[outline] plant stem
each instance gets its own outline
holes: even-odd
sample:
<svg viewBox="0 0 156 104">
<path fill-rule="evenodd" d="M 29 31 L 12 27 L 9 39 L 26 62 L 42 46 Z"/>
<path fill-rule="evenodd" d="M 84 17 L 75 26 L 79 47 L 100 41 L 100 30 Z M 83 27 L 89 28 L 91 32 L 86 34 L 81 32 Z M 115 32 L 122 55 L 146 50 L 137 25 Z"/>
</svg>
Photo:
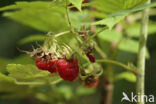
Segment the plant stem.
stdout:
<svg viewBox="0 0 156 104">
<path fill-rule="evenodd" d="M 81 44 L 82 42 L 75 31 L 72 25 L 71 20 L 69 15 L 68 6 L 68 1 L 66 0 L 66 12 L 68 23 L 69 24 L 71 33 L 75 35 L 74 36 L 79 43 Z"/>
<path fill-rule="evenodd" d="M 112 104 L 112 99 L 114 87 L 114 84 L 108 81 L 107 79 L 103 78 L 101 81 L 102 87 L 103 87 L 101 91 L 102 92 L 101 95 L 101 100 L 100 104 Z"/>
<path fill-rule="evenodd" d="M 68 6 L 68 1 L 66 0 L 66 13 L 68 21 L 70 28 L 71 32 L 74 33 L 73 26 L 72 28 L 71 20 L 69 15 Z"/>
<path fill-rule="evenodd" d="M 138 95 L 138 92 L 141 96 L 144 95 L 144 91 L 145 77 L 145 62 L 146 48 L 146 44 L 148 32 L 148 24 L 149 12 L 149 8 L 145 9 L 142 13 L 142 21 L 141 26 L 139 45 L 138 57 L 137 66 L 137 70 L 139 74 L 139 76 L 137 76 L 136 88 L 136 92 Z M 144 96 L 142 100 L 143 101 L 136 103 L 139 104 L 145 104 L 144 100 Z M 150 4 L 151 1 L 149 0 L 148 1 L 147 3 Z"/>
<path fill-rule="evenodd" d="M 98 45 L 93 46 L 95 47 L 95 49 L 103 59 L 107 58 L 106 54 L 104 53 Z"/>
<path fill-rule="evenodd" d="M 102 59 L 100 60 L 96 60 L 96 62 L 97 62 L 101 63 L 99 62 L 106 63 L 117 65 L 127 70 L 128 71 L 129 71 L 135 74 L 136 76 L 138 73 L 126 65 L 119 62 L 107 59 Z"/>
</svg>

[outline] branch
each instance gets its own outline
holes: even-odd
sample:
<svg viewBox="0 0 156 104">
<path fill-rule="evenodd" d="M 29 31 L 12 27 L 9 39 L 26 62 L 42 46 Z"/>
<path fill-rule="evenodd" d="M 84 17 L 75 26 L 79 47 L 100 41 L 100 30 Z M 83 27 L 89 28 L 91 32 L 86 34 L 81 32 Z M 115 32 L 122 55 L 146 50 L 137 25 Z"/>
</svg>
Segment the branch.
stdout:
<svg viewBox="0 0 156 104">
<path fill-rule="evenodd" d="M 145 9 L 142 13 L 142 21 L 141 26 L 139 45 L 138 57 L 137 66 L 137 71 L 140 75 L 141 76 L 137 76 L 136 89 L 136 93 L 138 94 L 139 92 L 141 96 L 144 95 L 144 91 L 145 77 L 145 62 L 146 56 L 145 58 L 146 52 L 146 45 L 148 32 L 148 28 L 149 12 L 149 8 Z M 144 96 L 142 100 L 143 101 L 136 103 L 139 104 L 145 104 Z M 151 0 L 148 0 L 147 4 L 150 4 Z"/>
<path fill-rule="evenodd" d="M 136 75 L 137 75 L 139 74 L 128 66 L 124 64 L 113 60 L 106 59 L 102 59 L 100 60 L 96 60 L 96 62 L 101 63 L 107 63 L 116 65 L 121 67 L 125 69 L 130 72 L 131 72 Z"/>
</svg>

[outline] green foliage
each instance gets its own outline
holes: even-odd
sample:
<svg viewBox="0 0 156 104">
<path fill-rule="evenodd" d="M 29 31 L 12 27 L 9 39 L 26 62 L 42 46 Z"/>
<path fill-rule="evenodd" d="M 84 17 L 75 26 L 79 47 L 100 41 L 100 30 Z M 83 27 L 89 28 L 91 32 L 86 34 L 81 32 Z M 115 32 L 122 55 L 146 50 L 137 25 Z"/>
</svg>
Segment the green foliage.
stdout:
<svg viewBox="0 0 156 104">
<path fill-rule="evenodd" d="M 115 80 L 119 80 L 124 79 L 130 82 L 136 82 L 136 77 L 133 73 L 129 72 L 123 72 L 115 76 Z"/>
<path fill-rule="evenodd" d="M 80 12 L 81 10 L 81 8 L 83 0 L 69 0 Z"/>
<path fill-rule="evenodd" d="M 121 50 L 129 52 L 136 53 L 138 52 L 138 41 L 134 40 L 130 38 L 124 38 L 121 33 L 117 32 L 113 30 L 105 30 L 105 31 L 99 34 L 98 36 L 99 42 L 100 40 L 100 45 L 103 46 L 103 44 L 108 44 L 104 42 L 108 42 L 110 43 L 109 45 L 110 47 L 111 43 L 116 42 L 117 45 L 118 43 L 118 49 Z M 149 56 L 149 54 L 147 50 L 147 59 Z M 103 47 L 104 50 L 106 47 Z M 108 48 L 107 50 L 109 50 Z"/>
<path fill-rule="evenodd" d="M 88 95 L 95 93 L 95 89 L 89 89 L 85 87 L 80 87 L 76 90 L 76 94 L 79 96 Z"/>
<path fill-rule="evenodd" d="M 54 2 L 33 1 L 35 2 L 18 2 L 14 5 L 6 6 L 7 7 L 0 8 L 0 11 L 12 10 L 16 10 L 12 12 L 5 12 L 4 15 L 5 16 L 17 21 L 24 24 L 32 27 L 39 30 L 44 31 L 46 32 L 51 31 L 55 32 L 67 29 L 67 24 L 65 20 L 65 8 L 60 5 L 56 5 L 52 4 Z M 61 29 L 60 27 L 61 24 Z"/>
<path fill-rule="evenodd" d="M 45 35 L 34 34 L 36 35 L 31 35 L 22 39 L 19 41 L 18 42 L 19 45 L 23 45 L 29 43 L 39 41 L 43 41 L 47 38 L 46 37 Z"/>
<path fill-rule="evenodd" d="M 58 82 L 62 80 L 57 76 L 59 75 L 52 75 L 47 71 L 38 70 L 36 66 L 32 65 L 27 65 L 13 64 L 9 64 L 7 67 L 8 73 L 9 71 L 9 76 L 15 79 L 16 80 L 15 83 L 18 84 L 35 84 L 33 83 L 39 84 L 43 84 L 48 83 L 53 84 Z"/>
<path fill-rule="evenodd" d="M 136 6 L 141 4 L 145 2 L 147 0 L 125 0 L 127 1 L 123 0 L 96 0 L 92 2 L 93 6 L 93 7 L 97 8 L 99 10 L 105 13 L 111 13 L 116 12 L 122 10 L 130 9 L 136 7 Z"/>
<path fill-rule="evenodd" d="M 100 10 L 104 12 L 105 13 L 109 13 L 108 17 L 104 19 L 93 23 L 93 25 L 105 25 L 109 27 L 109 29 L 112 29 L 113 26 L 118 23 L 122 20 L 124 19 L 124 17 L 131 13 L 139 11 L 149 7 L 153 7 L 156 6 L 156 3 L 148 4 L 144 4 L 141 3 L 143 3 L 147 0 L 135 0 L 137 2 L 134 2 L 134 0 L 127 0 L 126 3 L 124 0 L 116 1 L 118 0 L 97 0 L 97 2 L 99 1 L 100 4 L 98 5 L 97 3 L 96 8 L 100 8 Z M 99 18 L 100 17 L 105 17 L 105 15 L 101 15 L 99 16 L 99 13 L 93 12 L 96 16 L 97 14 Z M 109 7 L 106 7 L 109 6 L 110 5 L 112 6 L 108 8 L 110 9 L 104 9 Z M 105 11 L 105 10 L 109 10 L 110 11 Z M 105 4 L 106 6 L 102 6 Z M 100 3 L 103 2 L 103 4 Z M 138 4 L 141 4 L 143 5 L 140 5 Z M 123 2 L 121 3 L 118 2 Z M 116 5 L 121 5 L 119 6 Z M 136 6 L 138 5 L 139 5 L 140 6 Z M 101 4 L 101 7 L 100 6 Z"/>
<path fill-rule="evenodd" d="M 121 21 L 127 16 L 131 13 L 137 12 L 146 8 L 156 6 L 156 3 L 148 4 L 144 4 L 145 0 L 91 0 L 94 1 L 88 4 L 89 8 L 83 11 L 81 9 L 83 0 L 68 0 L 69 4 L 72 3 L 72 5 L 80 11 L 74 11 L 70 10 L 69 14 L 73 28 L 76 32 L 81 30 L 84 25 L 88 30 L 92 25 L 96 25 L 97 27 L 96 31 L 101 30 L 103 25 L 109 28 L 97 35 L 97 38 L 93 39 L 89 41 L 85 41 L 83 45 L 86 46 L 94 41 L 100 46 L 100 52 L 106 52 L 107 58 L 112 58 L 110 50 L 111 50 L 112 46 L 117 44 L 117 49 L 126 52 L 126 56 L 129 53 L 138 53 L 138 40 L 130 37 L 139 37 L 139 23 L 133 24 L 124 28 L 127 36 L 126 38 L 124 32 L 122 33 L 117 32 L 112 28 Z M 47 71 L 39 70 L 35 65 L 34 60 L 27 55 L 22 55 L 13 59 L 8 59 L 0 58 L 0 86 L 0 92 L 14 92 L 14 97 L 27 96 L 32 96 L 43 101 L 51 104 L 55 103 L 57 104 L 61 104 L 71 99 L 71 98 L 76 99 L 77 96 L 83 96 L 87 95 L 94 94 L 96 90 L 94 89 L 89 89 L 82 86 L 75 87 L 71 84 L 65 85 L 64 82 L 57 85 L 62 79 L 56 74 L 52 74 Z M 21 40 L 17 42 L 20 46 L 29 43 L 39 41 L 44 41 L 48 36 L 42 34 L 42 31 L 46 33 L 51 31 L 53 34 L 65 31 L 70 31 L 67 21 L 67 18 L 65 8 L 65 0 L 53 1 L 48 1 L 16 2 L 15 4 L 7 6 L 0 8 L 0 11 L 4 12 L 3 16 L 7 17 L 25 25 L 29 26 L 40 31 L 41 31 L 41 34 L 35 34 L 27 36 Z M 75 35 L 71 33 L 67 33 L 69 34 L 59 36 L 56 39 L 59 45 L 65 44 L 69 46 L 75 54 L 79 61 L 80 68 L 85 70 L 88 73 L 92 72 L 96 72 L 97 76 L 102 74 L 103 70 L 105 71 L 108 76 L 115 80 L 119 80 L 124 79 L 130 82 L 135 82 L 136 78 L 135 75 L 129 72 L 123 72 L 113 76 L 112 75 L 109 69 L 113 68 L 117 68 L 110 66 L 106 63 L 105 65 L 98 63 L 92 64 L 90 62 L 88 66 L 86 61 L 89 61 L 77 40 L 75 39 Z M 149 34 L 152 34 L 156 32 L 155 23 L 149 23 Z M 99 52 L 98 56 L 96 50 L 95 57 L 101 59 Z M 21 94 L 20 92 L 24 90 L 27 93 Z M 90 31 L 89 33 L 90 37 L 92 35 Z M 78 38 L 82 39 L 78 34 Z M 113 56 L 113 60 L 117 58 Z M 129 59 L 125 60 L 129 62 Z M 89 9 L 92 8 L 93 10 Z M 85 64 L 86 66 L 84 69 Z"/>
<path fill-rule="evenodd" d="M 114 25 L 118 23 L 122 20 L 123 20 L 125 16 L 123 15 L 124 16 L 119 16 L 109 17 L 99 21 L 93 23 L 93 25 L 107 25 L 105 26 L 109 27 L 109 29 L 112 29 Z"/>
<path fill-rule="evenodd" d="M 7 76 L 1 73 L 0 74 L 0 83 L 1 87 L 0 85 L 0 91 L 3 92 L 14 92 L 19 91 L 23 89 L 27 90 L 25 88 L 27 87 L 23 86 L 18 86 L 13 82 L 15 81 L 14 78 Z"/>
<path fill-rule="evenodd" d="M 139 28 L 140 30 L 140 24 L 138 23 L 134 24 L 131 25 L 127 27 L 129 28 L 126 28 L 126 33 L 130 36 L 135 37 L 139 37 L 140 32 Z M 149 35 L 152 34 L 156 33 L 156 28 L 155 30 L 156 24 L 156 23 L 149 23 L 148 32 Z"/>
<path fill-rule="evenodd" d="M 86 11 L 82 11 L 84 12 L 70 12 L 71 20 L 73 27 L 77 29 L 80 29 L 82 26 L 89 27 L 91 23 L 90 21 L 90 17 L 88 12 Z"/>
<path fill-rule="evenodd" d="M 0 67 L 0 71 L 1 73 L 5 73 L 7 71 L 5 70 L 7 65 L 9 61 L 9 60 L 4 58 L 0 58 L 0 64 L 1 62 Z"/>
</svg>

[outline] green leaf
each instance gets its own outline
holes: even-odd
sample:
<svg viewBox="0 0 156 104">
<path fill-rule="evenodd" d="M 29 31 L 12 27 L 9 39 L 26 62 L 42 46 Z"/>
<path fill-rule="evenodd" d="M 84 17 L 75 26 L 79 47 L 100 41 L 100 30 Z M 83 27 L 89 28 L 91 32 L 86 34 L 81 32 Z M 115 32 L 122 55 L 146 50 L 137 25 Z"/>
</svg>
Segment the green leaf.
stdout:
<svg viewBox="0 0 156 104">
<path fill-rule="evenodd" d="M 67 21 L 65 19 L 65 8 L 60 5 L 51 5 L 54 3 L 52 2 L 35 1 L 33 2 L 18 2 L 14 5 L 12 5 L 0 8 L 0 11 L 13 10 L 15 9 L 15 11 L 6 12 L 2 15 L 8 17 L 19 22 L 32 27 L 39 30 L 47 32 L 50 31 L 56 32 L 67 29 Z M 60 25 L 61 23 L 61 27 L 60 29 Z"/>
<path fill-rule="evenodd" d="M 115 76 L 115 80 L 120 80 L 124 79 L 130 82 L 136 82 L 136 77 L 133 73 L 129 72 L 123 72 Z"/>
<path fill-rule="evenodd" d="M 79 87 L 76 91 L 76 95 L 80 96 L 89 95 L 95 93 L 95 89 L 89 89 L 85 87 Z"/>
<path fill-rule="evenodd" d="M 61 86 L 56 88 L 56 91 L 65 97 L 65 99 L 69 100 L 70 99 L 73 97 L 73 93 L 72 88 L 71 86 L 63 85 Z"/>
<path fill-rule="evenodd" d="M 70 16 L 72 24 L 73 27 L 77 29 L 79 29 L 83 27 L 81 26 L 89 27 L 90 23 L 89 24 L 90 18 L 90 17 L 87 11 L 82 11 L 84 12 L 70 12 Z"/>
<path fill-rule="evenodd" d="M 35 64 L 34 59 L 33 59 L 28 55 L 24 54 L 22 55 L 21 55 L 12 60 L 11 59 L 10 65 L 11 63 L 18 64 L 26 65 L 29 64 Z"/>
<path fill-rule="evenodd" d="M 80 12 L 81 10 L 81 8 L 83 0 L 69 0 Z"/>
<path fill-rule="evenodd" d="M 16 80 L 15 83 L 18 84 L 26 85 L 29 84 L 42 84 L 49 83 L 54 84 L 60 81 L 61 81 L 61 80 L 58 75 L 54 74 L 55 75 L 50 74 L 48 71 L 44 71 L 37 69 L 37 67 L 33 65 L 29 65 L 13 64 L 9 64 L 7 67 L 7 69 L 9 73 L 9 77 L 11 77 L 15 79 Z"/>
<path fill-rule="evenodd" d="M 4 74 L 0 73 L 0 92 L 16 92 L 24 89 L 25 91 L 27 87 L 25 86 L 18 86 L 14 83 L 15 81 L 15 79 Z"/>
<path fill-rule="evenodd" d="M 105 42 L 103 41 L 111 43 L 114 42 L 119 42 L 120 40 L 119 46 L 118 44 L 118 49 L 129 52 L 136 53 L 138 52 L 138 41 L 132 39 L 128 39 L 124 38 L 121 40 L 122 36 L 122 34 L 117 32 L 114 30 L 106 30 L 104 31 L 98 35 L 98 37 L 100 40 L 101 46 L 106 43 L 102 43 Z M 149 55 L 148 50 L 146 56 L 148 59 Z M 109 43 L 108 47 L 110 45 Z"/>
<path fill-rule="evenodd" d="M 96 9 L 108 14 L 109 13 L 117 12 L 117 11 L 129 9 L 133 8 L 139 5 L 144 3 L 144 2 L 148 0 L 94 0 L 92 4 L 95 9 L 96 7 Z"/>
<path fill-rule="evenodd" d="M 5 75 L 5 74 L 0 73 L 0 82 L 4 81 L 12 83 L 13 81 L 14 83 L 14 79 Z"/>
<path fill-rule="evenodd" d="M 0 58 L 0 64 L 1 62 L 0 67 L 0 71 L 1 73 L 5 73 L 6 71 L 6 67 L 10 60 L 5 58 Z"/>
<path fill-rule="evenodd" d="M 137 23 L 135 24 L 131 24 L 133 25 L 128 26 L 128 28 L 126 28 L 126 33 L 130 36 L 135 37 L 139 37 L 140 33 L 140 25 L 142 24 Z M 148 35 L 156 33 L 156 29 L 155 26 L 156 28 L 156 23 L 149 23 L 148 28 Z"/>
<path fill-rule="evenodd" d="M 121 16 L 108 17 L 102 20 L 92 23 L 92 25 L 107 25 L 105 26 L 109 27 L 109 29 L 112 29 L 112 27 L 123 19 L 124 19 L 125 15 Z"/>
<path fill-rule="evenodd" d="M 156 3 L 151 3 L 153 4 L 143 4 L 131 9 L 129 9 L 126 5 L 125 7 L 127 8 L 125 9 L 121 9 L 123 8 L 117 9 L 119 10 L 113 13 L 114 12 L 110 12 L 113 14 L 111 14 L 104 19 L 93 23 L 93 25 L 105 25 L 109 27 L 109 29 L 112 29 L 113 26 L 119 22 L 124 19 L 124 17 L 128 15 L 130 13 L 131 13 L 142 10 L 149 7 L 153 7 L 156 6 Z M 133 0 L 132 1 L 130 0 L 131 2 L 132 4 L 133 2 Z M 130 1 L 128 0 L 125 2 Z M 112 2 L 114 1 L 112 0 L 111 0 Z M 146 0 L 141 0 L 144 1 Z M 111 3 L 110 0 L 109 2 Z M 123 4 L 125 5 L 127 4 Z M 115 6 L 114 8 L 116 8 Z M 98 14 L 97 12 L 96 14 Z M 116 0 L 115 1 L 116 3 Z"/>
<path fill-rule="evenodd" d="M 44 41 L 46 37 L 47 36 L 43 35 L 35 34 L 36 35 L 31 35 L 22 39 L 19 41 L 18 40 L 18 44 L 22 45 L 32 42 L 40 41 Z"/>
</svg>

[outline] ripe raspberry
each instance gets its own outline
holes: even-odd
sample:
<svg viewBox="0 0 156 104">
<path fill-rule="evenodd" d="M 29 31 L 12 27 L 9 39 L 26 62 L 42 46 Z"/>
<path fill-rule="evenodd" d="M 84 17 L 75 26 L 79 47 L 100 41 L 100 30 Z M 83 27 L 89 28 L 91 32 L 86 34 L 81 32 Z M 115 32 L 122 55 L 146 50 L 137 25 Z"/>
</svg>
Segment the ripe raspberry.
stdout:
<svg viewBox="0 0 156 104">
<path fill-rule="evenodd" d="M 94 76 L 90 76 L 86 78 L 85 81 L 85 86 L 88 88 L 96 88 L 98 84 L 98 76 L 96 79 Z"/>
<path fill-rule="evenodd" d="M 68 61 L 64 59 L 59 59 L 57 62 L 58 71 L 60 76 L 61 77 L 65 80 L 70 81 L 72 81 L 76 79 L 78 75 L 79 71 L 78 62 L 77 60 Z"/>
<path fill-rule="evenodd" d="M 36 65 L 39 69 L 44 70 L 46 70 L 47 64 L 46 60 L 45 60 L 42 58 L 37 58 L 36 61 Z"/>
<path fill-rule="evenodd" d="M 47 63 L 47 67 L 46 68 L 49 72 L 53 73 L 57 72 L 56 62 L 57 60 L 58 59 L 54 58 L 48 62 Z"/>
<path fill-rule="evenodd" d="M 94 56 L 89 54 L 88 52 L 87 54 L 86 54 L 90 61 L 93 63 L 95 62 L 95 57 Z"/>
</svg>

